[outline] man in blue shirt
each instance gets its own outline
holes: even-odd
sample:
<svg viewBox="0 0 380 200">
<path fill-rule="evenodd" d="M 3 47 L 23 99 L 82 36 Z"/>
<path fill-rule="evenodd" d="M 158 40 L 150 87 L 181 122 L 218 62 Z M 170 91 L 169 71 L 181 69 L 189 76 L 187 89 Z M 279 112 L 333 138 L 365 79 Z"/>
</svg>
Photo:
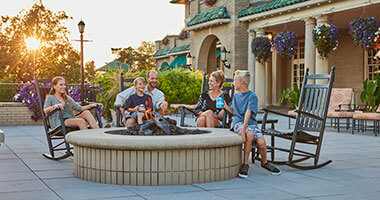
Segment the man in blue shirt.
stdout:
<svg viewBox="0 0 380 200">
<path fill-rule="evenodd" d="M 244 144 L 244 156 L 243 163 L 240 168 L 239 173 L 239 177 L 246 178 L 248 177 L 248 173 L 249 167 L 248 163 L 249 155 L 251 151 L 252 145 L 254 143 L 258 146 L 261 157 L 261 166 L 273 174 L 280 174 L 281 172 L 278 168 L 269 163 L 266 158 L 266 152 L 267 152 L 265 139 L 259 128 L 257 123 L 256 118 L 258 107 L 258 102 L 257 95 L 253 92 L 248 89 L 248 87 L 250 80 L 250 75 L 248 71 L 244 70 L 237 70 L 235 73 L 234 80 L 233 84 L 237 92 L 234 96 L 233 101 L 233 110 L 234 114 L 233 119 L 233 131 L 241 136 Z"/>
</svg>

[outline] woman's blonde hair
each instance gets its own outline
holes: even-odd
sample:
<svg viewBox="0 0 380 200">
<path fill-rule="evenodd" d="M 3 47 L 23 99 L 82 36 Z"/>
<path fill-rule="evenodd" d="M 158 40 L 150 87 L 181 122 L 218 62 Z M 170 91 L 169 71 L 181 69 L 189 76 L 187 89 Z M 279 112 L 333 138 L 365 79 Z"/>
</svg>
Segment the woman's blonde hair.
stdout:
<svg viewBox="0 0 380 200">
<path fill-rule="evenodd" d="M 133 82 L 133 83 L 135 87 L 139 81 L 140 82 L 146 83 L 145 79 L 142 77 L 137 77 Z"/>
<path fill-rule="evenodd" d="M 221 70 L 217 70 L 219 71 L 215 71 L 211 73 L 211 77 L 214 77 L 217 82 L 220 82 L 220 87 L 222 87 L 225 80 L 225 76 L 223 71 Z"/>
<path fill-rule="evenodd" d="M 56 92 L 54 88 L 58 83 L 58 82 L 62 80 L 65 81 L 65 85 L 66 83 L 66 82 L 64 78 L 60 76 L 57 76 L 52 79 L 51 87 L 49 93 L 51 95 L 55 95 L 55 91 Z M 67 94 L 65 90 L 65 94 L 64 92 L 62 95 L 63 98 L 66 104 L 67 102 L 70 109 L 71 111 L 72 109 L 72 107 L 68 100 Z"/>
<path fill-rule="evenodd" d="M 235 72 L 235 77 L 243 81 L 245 83 L 243 84 L 249 85 L 250 81 L 250 75 L 249 71 L 245 70 L 238 70 L 236 71 Z"/>
</svg>

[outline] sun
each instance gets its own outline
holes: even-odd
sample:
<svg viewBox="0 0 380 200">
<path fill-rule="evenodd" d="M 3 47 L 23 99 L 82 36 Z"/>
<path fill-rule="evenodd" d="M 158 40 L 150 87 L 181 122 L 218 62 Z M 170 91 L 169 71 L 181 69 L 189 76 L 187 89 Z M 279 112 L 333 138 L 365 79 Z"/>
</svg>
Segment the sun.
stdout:
<svg viewBox="0 0 380 200">
<path fill-rule="evenodd" d="M 39 48 L 41 42 L 38 39 L 34 38 L 27 38 L 25 41 L 28 49 L 31 50 L 35 50 Z"/>
</svg>

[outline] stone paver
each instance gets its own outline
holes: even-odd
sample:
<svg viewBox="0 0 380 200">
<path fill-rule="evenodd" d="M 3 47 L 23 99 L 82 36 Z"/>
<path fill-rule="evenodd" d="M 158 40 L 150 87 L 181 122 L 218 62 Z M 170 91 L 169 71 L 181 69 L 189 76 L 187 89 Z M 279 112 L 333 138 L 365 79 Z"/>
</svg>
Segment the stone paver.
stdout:
<svg viewBox="0 0 380 200">
<path fill-rule="evenodd" d="M 372 132 L 360 133 L 352 135 L 350 130 L 343 130 L 340 134 L 330 127 L 326 129 L 320 160 L 334 160 L 331 164 L 320 169 L 304 171 L 284 166 L 278 166 L 282 171 L 281 176 L 272 176 L 265 170 L 261 168 L 259 162 L 250 165 L 249 177 L 245 179 L 236 178 L 231 180 L 211 183 L 174 186 L 157 186 L 153 187 L 141 186 L 122 186 L 96 183 L 80 180 L 74 177 L 72 173 L 73 159 L 69 158 L 61 161 L 54 161 L 44 158 L 41 154 L 47 151 L 46 141 L 42 126 L 25 126 L 23 127 L 0 127 L 6 133 L 6 141 L 0 147 L 0 199 L 45 199 L 49 200 L 62 199 L 130 199 L 134 200 L 149 199 L 265 199 L 300 199 L 323 200 L 358 199 L 379 199 L 380 191 L 380 137 L 375 137 Z M 282 118 L 276 126 L 283 129 L 287 129 L 287 120 Z M 194 125 L 194 118 L 186 117 L 186 123 Z M 287 159 L 287 154 L 277 154 L 278 158 Z M 287 141 L 279 141 L 275 142 L 280 145 L 288 145 Z M 270 138 L 266 138 L 268 143 Z"/>
</svg>

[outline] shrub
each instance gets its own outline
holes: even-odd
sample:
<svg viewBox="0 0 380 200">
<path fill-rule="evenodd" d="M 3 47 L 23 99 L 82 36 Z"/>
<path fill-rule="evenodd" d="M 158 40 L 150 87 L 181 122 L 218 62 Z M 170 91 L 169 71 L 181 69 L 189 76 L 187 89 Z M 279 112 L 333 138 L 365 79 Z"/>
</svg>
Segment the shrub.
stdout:
<svg viewBox="0 0 380 200">
<path fill-rule="evenodd" d="M 159 74 L 159 83 L 158 85 L 160 89 L 165 95 L 165 100 L 170 104 L 178 103 L 191 104 L 196 104 L 201 92 L 202 78 L 203 76 L 201 71 L 191 72 L 185 71 L 179 68 L 168 71 L 164 71 Z"/>
<path fill-rule="evenodd" d="M 297 84 L 293 84 L 292 88 L 288 88 L 284 90 L 283 90 L 280 96 L 280 102 L 282 103 L 286 101 L 290 104 L 289 105 L 288 108 L 291 110 L 296 109 L 299 103 L 299 100 L 301 92 L 301 90 L 299 89 Z"/>
</svg>

